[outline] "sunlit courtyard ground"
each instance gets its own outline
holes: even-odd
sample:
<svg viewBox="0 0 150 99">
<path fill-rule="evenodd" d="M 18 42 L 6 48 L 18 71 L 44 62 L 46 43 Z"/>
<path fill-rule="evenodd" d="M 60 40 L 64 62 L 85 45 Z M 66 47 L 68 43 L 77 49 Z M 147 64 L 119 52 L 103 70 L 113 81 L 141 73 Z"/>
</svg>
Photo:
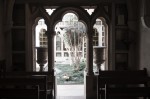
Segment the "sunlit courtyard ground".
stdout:
<svg viewBox="0 0 150 99">
<path fill-rule="evenodd" d="M 57 96 L 84 96 L 84 85 L 57 85 Z"/>
<path fill-rule="evenodd" d="M 78 70 L 74 70 L 74 67 L 68 64 L 59 64 L 55 65 L 55 72 L 57 85 L 70 85 L 83 84 L 84 82 L 84 73 L 85 63 L 81 63 L 79 69 Z"/>
</svg>

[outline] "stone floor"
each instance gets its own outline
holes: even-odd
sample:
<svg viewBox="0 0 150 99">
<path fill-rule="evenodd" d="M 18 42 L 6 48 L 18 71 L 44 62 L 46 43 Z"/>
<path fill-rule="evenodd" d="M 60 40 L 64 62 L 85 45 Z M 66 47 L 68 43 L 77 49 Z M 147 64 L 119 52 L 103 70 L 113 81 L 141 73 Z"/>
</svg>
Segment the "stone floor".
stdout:
<svg viewBox="0 0 150 99">
<path fill-rule="evenodd" d="M 57 99 L 84 99 L 84 85 L 57 85 Z"/>
<path fill-rule="evenodd" d="M 57 85 L 57 96 L 84 96 L 84 85 Z"/>
<path fill-rule="evenodd" d="M 84 97 L 82 96 L 57 96 L 57 98 L 55 99 L 84 99 Z"/>
</svg>

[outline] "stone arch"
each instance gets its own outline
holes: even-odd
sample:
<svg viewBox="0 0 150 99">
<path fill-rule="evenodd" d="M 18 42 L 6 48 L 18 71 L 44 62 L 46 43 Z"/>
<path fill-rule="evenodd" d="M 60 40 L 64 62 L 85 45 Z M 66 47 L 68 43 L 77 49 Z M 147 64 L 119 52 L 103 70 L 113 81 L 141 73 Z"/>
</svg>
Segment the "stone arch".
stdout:
<svg viewBox="0 0 150 99">
<path fill-rule="evenodd" d="M 92 65 L 93 63 L 89 60 L 93 60 L 92 56 L 93 56 L 91 52 L 92 46 L 92 42 L 91 42 L 92 40 L 88 38 L 91 36 L 91 32 L 90 27 L 91 29 L 91 24 L 90 17 L 87 11 L 80 7 L 71 7 L 67 6 L 69 7 L 61 7 L 57 9 L 53 12 L 51 16 L 51 20 L 52 20 L 50 25 L 51 31 L 51 33 L 53 33 L 53 38 L 55 34 L 54 33 L 55 33 L 54 30 L 55 27 L 54 27 L 56 24 L 57 23 L 60 21 L 61 21 L 62 17 L 66 12 L 70 11 L 74 12 L 78 15 L 78 19 L 83 21 L 87 26 L 86 30 L 87 28 L 87 54 L 86 52 L 87 58 L 86 57 L 87 61 L 87 66 L 86 68 L 87 74 L 90 74 L 88 75 L 92 74 L 93 67 Z M 51 55 L 49 53 L 49 56 L 51 56 L 51 57 L 55 55 Z M 49 37 L 52 36 L 52 35 L 48 34 Z M 51 42 L 51 46 L 52 45 L 51 47 L 53 46 Z M 50 52 L 53 53 L 53 52 L 54 51 Z M 54 60 L 54 59 L 55 58 L 51 59 Z M 51 65 L 54 66 L 54 64 Z"/>
<path fill-rule="evenodd" d="M 49 26 L 54 26 L 52 28 L 54 29 L 55 24 L 60 21 L 61 21 L 63 16 L 67 13 L 70 12 L 72 12 L 77 15 L 79 20 L 81 20 L 85 22 L 85 24 L 89 24 L 90 22 L 90 16 L 89 15 L 83 8 L 79 7 L 61 7 L 57 9 L 53 12 L 55 13 L 52 13 L 51 18 L 52 22 L 51 20 L 51 25 Z M 87 28 L 88 30 L 88 27 Z"/>
<path fill-rule="evenodd" d="M 107 41 L 107 45 L 106 49 L 107 53 L 106 55 L 108 56 L 108 53 L 112 53 L 109 51 L 113 50 L 111 48 L 113 47 L 109 47 L 112 45 L 110 40 L 109 42 L 108 39 L 111 39 L 109 35 L 110 35 L 111 31 L 110 30 L 110 25 L 111 23 L 109 14 L 106 12 L 103 5 L 99 5 L 95 10 L 91 17 L 91 27 L 94 26 L 95 22 L 96 24 L 96 19 L 99 19 L 103 21 L 101 22 L 103 22 L 106 27 L 107 25 L 107 32 L 106 37 Z M 106 61 L 106 66 L 111 66 L 111 62 L 113 62 L 109 59 L 111 59 L 109 56 Z M 108 67 L 104 68 L 106 69 L 110 68 Z M 92 31 L 92 35 L 93 33 L 95 31 Z"/>
<path fill-rule="evenodd" d="M 56 24 L 63 21 L 63 19 L 64 15 L 68 13 L 72 13 L 76 15 L 78 20 L 78 22 L 80 22 L 84 24 L 86 28 L 86 33 L 87 31 L 87 26 L 86 22 L 83 21 L 85 20 L 81 20 L 80 21 L 79 16 L 75 11 L 69 10 L 67 11 L 65 11 L 61 17 L 61 19 L 60 19 L 56 22 L 55 23 L 53 27 L 53 31 L 55 31 L 54 28 L 54 26 L 58 25 Z M 87 33 L 86 34 L 87 36 Z"/>
<path fill-rule="evenodd" d="M 50 22 L 50 18 L 48 14 L 44 8 L 42 7 L 38 7 L 36 10 L 36 12 L 35 10 L 31 18 L 33 21 L 39 21 L 36 19 L 39 18 L 39 17 L 44 19 L 47 26 L 51 25 L 49 24 Z M 34 23 L 35 22 L 33 22 L 33 23 Z"/>
<path fill-rule="evenodd" d="M 97 18 L 99 17 L 103 17 L 106 21 L 107 24 L 111 23 L 110 22 L 110 16 L 109 15 L 105 10 L 103 5 L 99 5 L 95 10 L 91 17 L 92 20 L 91 21 L 92 25 L 94 25 Z"/>
<path fill-rule="evenodd" d="M 30 56 L 31 57 L 26 60 L 30 61 L 29 67 L 30 66 L 29 70 L 33 70 L 31 69 L 35 70 L 35 67 L 32 66 L 35 66 L 35 57 L 34 59 L 35 53 L 35 47 L 34 49 L 35 41 L 34 43 L 35 39 L 34 36 L 35 38 L 35 28 L 39 20 L 43 18 L 45 21 L 46 26 L 47 24 L 47 28 L 50 24 L 50 18 L 48 14 L 44 8 L 40 6 L 41 7 L 37 7 L 33 13 L 32 11 L 33 15 L 32 13 L 30 17 L 29 16 L 30 23 L 29 21 L 30 25 L 28 29 L 27 36 L 28 40 L 26 41 L 29 43 L 27 43 L 29 47 L 27 48 L 30 49 L 28 52 Z M 48 27 L 47 30 L 48 32 Z"/>
</svg>

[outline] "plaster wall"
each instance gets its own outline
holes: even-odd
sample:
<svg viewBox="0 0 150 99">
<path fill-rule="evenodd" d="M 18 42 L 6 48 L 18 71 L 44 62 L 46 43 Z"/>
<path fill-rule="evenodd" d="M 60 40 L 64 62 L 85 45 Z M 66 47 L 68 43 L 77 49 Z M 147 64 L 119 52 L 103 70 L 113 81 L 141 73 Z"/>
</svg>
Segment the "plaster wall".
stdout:
<svg viewBox="0 0 150 99">
<path fill-rule="evenodd" d="M 4 16 L 3 9 L 3 0 L 0 0 L 0 60 L 6 59 L 5 58 L 5 47 L 4 40 L 3 27 L 3 14 Z"/>
<path fill-rule="evenodd" d="M 150 76 L 150 28 L 148 28 L 145 24 L 144 19 L 145 18 L 141 17 L 140 24 L 140 69 L 143 69 L 145 66 L 147 69 Z"/>
<path fill-rule="evenodd" d="M 140 56 L 139 59 L 140 57 L 139 61 L 140 69 L 143 69 L 144 67 L 147 68 L 149 76 L 150 74 L 150 29 L 149 24 L 146 23 L 150 23 L 150 20 L 147 20 L 147 18 L 149 19 L 150 14 L 147 13 L 147 10 L 149 10 L 149 7 L 147 6 L 148 4 L 146 3 L 149 3 L 150 5 L 150 2 L 146 2 L 146 0 L 142 0 L 140 3 L 139 23 L 139 27 L 140 39 L 139 38 L 140 43 L 138 44 L 140 44 L 139 49 Z"/>
</svg>

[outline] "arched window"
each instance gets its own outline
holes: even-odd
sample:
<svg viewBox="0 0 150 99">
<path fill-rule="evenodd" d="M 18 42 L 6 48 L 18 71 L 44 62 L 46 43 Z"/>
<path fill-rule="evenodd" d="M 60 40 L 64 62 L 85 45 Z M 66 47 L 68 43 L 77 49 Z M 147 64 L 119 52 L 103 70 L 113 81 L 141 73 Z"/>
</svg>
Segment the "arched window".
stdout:
<svg viewBox="0 0 150 99">
<path fill-rule="evenodd" d="M 35 36 L 35 48 L 38 47 L 46 47 L 47 49 L 48 43 L 47 37 L 46 33 L 47 27 L 44 21 L 44 19 L 40 19 L 38 22 L 37 27 L 36 25 Z M 40 67 L 38 63 L 37 62 L 37 57 L 36 58 L 36 71 L 39 71 L 40 69 Z M 44 66 L 44 69 L 42 70 L 47 71 L 48 67 L 47 69 L 47 62 Z M 35 55 L 37 56 L 37 50 L 36 49 Z"/>
<path fill-rule="evenodd" d="M 107 47 L 108 49 L 107 42 L 107 30 L 108 32 L 107 27 L 107 25 L 105 19 L 101 17 L 97 18 L 95 23 L 93 27 L 94 32 L 93 37 L 93 47 L 99 48 L 100 50 L 98 51 L 102 51 L 103 49 L 103 53 L 99 53 L 99 54 L 103 54 L 102 56 L 98 56 L 102 58 L 101 61 L 99 57 L 99 59 L 95 59 L 94 64 L 94 71 L 98 71 L 97 70 L 97 66 L 99 66 L 101 67 L 98 67 L 98 69 L 101 68 L 99 69 L 104 70 L 108 67 L 106 67 L 107 61 L 107 56 L 108 58 L 107 53 Z M 94 58 L 96 58 L 95 56 Z"/>
</svg>

